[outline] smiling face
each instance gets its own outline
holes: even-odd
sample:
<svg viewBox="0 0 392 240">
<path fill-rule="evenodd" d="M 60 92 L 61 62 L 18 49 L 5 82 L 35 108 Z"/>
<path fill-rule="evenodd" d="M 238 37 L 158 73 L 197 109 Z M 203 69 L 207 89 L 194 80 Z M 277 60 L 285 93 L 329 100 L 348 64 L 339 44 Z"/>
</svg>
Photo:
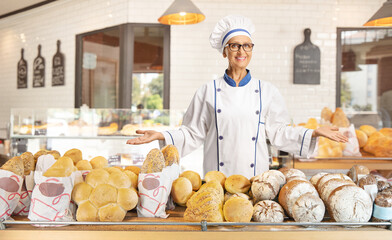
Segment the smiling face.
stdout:
<svg viewBox="0 0 392 240">
<path fill-rule="evenodd" d="M 223 57 L 227 57 L 229 64 L 229 70 L 232 69 L 246 69 L 250 61 L 252 56 L 252 52 L 245 52 L 243 48 L 241 47 L 239 51 L 232 52 L 229 48 L 230 47 L 225 47 L 225 48 L 223 52 Z M 251 39 L 248 37 L 243 35 L 239 35 L 232 38 L 228 41 L 228 44 L 233 43 L 241 44 L 252 43 Z"/>
</svg>

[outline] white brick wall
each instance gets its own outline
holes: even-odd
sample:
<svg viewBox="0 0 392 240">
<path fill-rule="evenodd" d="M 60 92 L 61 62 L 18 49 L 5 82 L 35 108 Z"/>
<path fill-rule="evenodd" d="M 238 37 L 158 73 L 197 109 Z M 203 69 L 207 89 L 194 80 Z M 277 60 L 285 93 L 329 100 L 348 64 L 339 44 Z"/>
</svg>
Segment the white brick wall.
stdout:
<svg viewBox="0 0 392 240">
<path fill-rule="evenodd" d="M 199 24 L 186 26 L 171 26 L 171 109 L 185 109 L 194 93 L 202 84 L 222 74 L 228 63 L 218 52 L 209 46 L 208 38 L 213 27 L 218 20 L 228 14 L 242 14 L 252 19 L 257 27 L 254 37 L 256 45 L 252 61 L 249 67 L 254 77 L 273 82 L 285 97 L 291 115 L 295 122 L 303 121 L 312 116 L 318 116 L 323 106 L 335 107 L 335 96 L 336 27 L 360 27 L 386 0 L 192 0 L 206 16 L 206 20 Z M 16 107 L 40 108 L 55 107 L 74 107 L 75 49 L 75 35 L 81 33 L 129 22 L 157 23 L 157 20 L 172 2 L 171 0 L 60 0 L 35 9 L 0 20 L 0 125 L 9 121 L 9 108 Z M 303 41 L 303 30 L 308 27 L 312 29 L 311 40 L 321 49 L 321 84 L 316 86 L 308 85 L 292 85 L 293 48 Z M 56 49 L 56 42 L 59 38 L 62 42 L 61 51 L 66 55 L 66 86 L 51 87 L 51 62 Z M 37 54 L 37 45 L 42 44 L 42 54 L 46 61 L 46 88 L 32 88 L 32 63 Z M 19 60 L 21 47 L 25 49 L 25 58 L 28 62 L 28 89 L 16 89 L 16 67 Z"/>
</svg>

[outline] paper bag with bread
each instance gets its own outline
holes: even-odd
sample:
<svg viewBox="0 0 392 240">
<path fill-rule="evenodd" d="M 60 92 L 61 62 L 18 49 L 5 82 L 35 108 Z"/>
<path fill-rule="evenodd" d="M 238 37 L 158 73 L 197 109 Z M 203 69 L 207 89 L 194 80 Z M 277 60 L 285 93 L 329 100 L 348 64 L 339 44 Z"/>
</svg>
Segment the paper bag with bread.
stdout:
<svg viewBox="0 0 392 240">
<path fill-rule="evenodd" d="M 11 215 L 19 202 L 21 190 L 23 182 L 24 169 L 23 160 L 18 156 L 12 158 L 5 163 L 0 169 L 0 221 L 2 221 L 10 218 Z"/>
<path fill-rule="evenodd" d="M 138 187 L 140 199 L 137 206 L 138 217 L 156 217 L 167 218 L 168 216 L 165 211 L 168 200 L 170 194 L 173 181 L 179 176 L 179 155 L 177 149 L 174 145 L 168 145 L 162 149 L 162 151 L 156 148 L 151 150 L 143 163 L 138 179 Z"/>
<path fill-rule="evenodd" d="M 35 182 L 35 186 L 32 193 L 30 211 L 28 217 L 31 221 L 72 221 L 73 219 L 72 213 L 70 209 L 70 205 L 71 195 L 74 184 L 75 176 L 74 171 L 75 169 L 73 161 L 70 157 L 61 157 L 57 160 L 51 155 L 43 155 L 38 158 L 36 169 L 34 177 Z"/>
</svg>

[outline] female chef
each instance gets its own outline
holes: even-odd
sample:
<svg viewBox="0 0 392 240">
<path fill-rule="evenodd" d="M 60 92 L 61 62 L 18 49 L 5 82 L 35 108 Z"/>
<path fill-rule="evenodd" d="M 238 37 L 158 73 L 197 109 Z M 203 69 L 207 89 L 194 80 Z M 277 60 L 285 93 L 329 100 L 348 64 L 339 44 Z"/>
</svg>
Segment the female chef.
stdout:
<svg viewBox="0 0 392 240">
<path fill-rule="evenodd" d="M 222 171 L 227 177 L 234 174 L 240 174 L 249 178 L 269 170 L 268 152 L 266 138 L 270 140 L 271 144 L 283 151 L 289 152 L 302 156 L 306 156 L 314 150 L 316 137 L 323 136 L 339 142 L 346 142 L 347 138 L 338 132 L 336 127 L 324 127 L 314 130 L 298 127 L 289 126 L 289 117 L 284 100 L 277 88 L 270 83 L 253 77 L 247 67 L 252 57 L 252 51 L 254 46 L 251 34 L 254 32 L 254 26 L 250 19 L 240 16 L 227 16 L 219 21 L 215 27 L 210 37 L 211 46 L 217 49 L 228 61 L 228 67 L 223 76 L 204 84 L 195 94 L 183 118 L 183 124 L 179 129 L 162 132 L 137 130 L 137 133 L 144 135 L 127 141 L 127 144 L 139 144 L 148 143 L 154 140 L 162 140 L 166 144 L 174 144 L 182 157 L 197 149 L 204 142 L 204 157 L 203 168 L 205 173 L 214 170 Z"/>
</svg>

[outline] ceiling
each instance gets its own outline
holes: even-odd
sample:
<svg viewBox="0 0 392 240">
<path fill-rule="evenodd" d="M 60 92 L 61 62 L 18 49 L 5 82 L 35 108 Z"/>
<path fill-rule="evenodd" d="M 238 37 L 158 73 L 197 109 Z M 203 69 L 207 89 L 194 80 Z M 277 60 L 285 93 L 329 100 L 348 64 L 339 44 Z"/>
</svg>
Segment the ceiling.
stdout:
<svg viewBox="0 0 392 240">
<path fill-rule="evenodd" d="M 53 1 L 41 0 L 1 0 L 0 3 L 0 16 L 16 11 L 38 4 L 43 4 L 48 3 Z"/>
</svg>

